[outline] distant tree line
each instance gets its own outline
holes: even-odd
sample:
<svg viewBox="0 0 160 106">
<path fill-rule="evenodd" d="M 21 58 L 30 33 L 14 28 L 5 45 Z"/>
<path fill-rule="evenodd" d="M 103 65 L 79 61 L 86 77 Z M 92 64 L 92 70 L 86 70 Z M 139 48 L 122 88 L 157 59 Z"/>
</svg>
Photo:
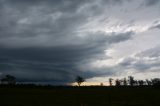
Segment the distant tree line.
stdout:
<svg viewBox="0 0 160 106">
<path fill-rule="evenodd" d="M 115 82 L 115 86 L 145 86 L 143 85 L 148 86 L 146 85 L 151 86 L 160 86 L 160 78 L 154 78 L 150 80 L 146 79 L 147 80 L 137 80 L 133 78 L 135 77 L 131 76 L 128 76 L 128 80 L 127 78 L 120 79 L 116 79 Z M 113 82 L 114 83 L 112 78 L 109 78 L 109 85 L 112 86 L 113 86 Z"/>
<path fill-rule="evenodd" d="M 160 86 L 160 78 L 155 78 L 148 80 L 150 79 L 142 80 L 137 80 L 133 78 L 135 77 L 131 76 L 128 76 L 128 78 L 118 79 L 114 80 L 113 78 L 109 78 L 109 85 L 112 86 Z M 77 83 L 79 87 L 85 80 L 83 77 L 79 76 L 77 76 L 75 80 Z M 103 86 L 103 83 L 100 83 L 100 86 Z"/>
<path fill-rule="evenodd" d="M 150 79 L 142 80 L 138 80 L 134 79 L 134 77 L 132 76 L 128 76 L 128 78 L 118 79 L 115 80 L 111 78 L 109 78 L 109 86 L 160 86 L 160 78 L 155 78 L 148 80 Z M 5 85 L 15 85 L 16 83 L 16 77 L 15 77 L 11 75 L 5 75 L 4 77 L 0 79 L 0 84 Z M 76 82 L 78 86 L 81 86 L 82 83 L 86 81 L 85 80 L 83 77 L 79 76 L 78 75 L 75 79 L 75 83 Z M 104 86 L 103 83 L 100 83 L 100 86 Z"/>
</svg>

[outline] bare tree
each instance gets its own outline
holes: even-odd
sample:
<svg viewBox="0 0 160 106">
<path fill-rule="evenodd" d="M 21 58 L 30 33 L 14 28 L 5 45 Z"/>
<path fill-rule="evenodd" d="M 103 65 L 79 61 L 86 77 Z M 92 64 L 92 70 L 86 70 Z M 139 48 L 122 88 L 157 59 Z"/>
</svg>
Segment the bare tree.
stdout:
<svg viewBox="0 0 160 106">
<path fill-rule="evenodd" d="M 10 75 L 6 75 L 5 78 L 1 79 L 1 83 L 4 84 L 15 84 L 16 82 L 16 78 L 14 76 Z"/>
<path fill-rule="evenodd" d="M 153 86 L 160 86 L 160 78 L 153 78 L 155 79 L 151 79 Z"/>
<path fill-rule="evenodd" d="M 112 83 L 113 79 L 111 78 L 109 78 L 109 83 L 111 87 L 112 85 Z"/>
<path fill-rule="evenodd" d="M 152 81 L 151 81 L 147 79 L 146 78 L 146 82 L 148 86 L 151 86 L 152 85 Z"/>
<path fill-rule="evenodd" d="M 144 81 L 142 80 L 138 80 L 138 84 L 139 86 L 143 86 L 144 85 Z"/>
<path fill-rule="evenodd" d="M 118 79 L 115 80 L 115 85 L 118 86 L 122 85 L 121 84 L 121 81 Z"/>
<path fill-rule="evenodd" d="M 85 79 L 80 76 L 77 76 L 75 80 L 77 83 L 79 87 L 85 80 Z"/>
<path fill-rule="evenodd" d="M 135 82 L 134 79 L 134 77 L 132 76 L 128 76 L 129 80 L 130 87 L 131 86 L 133 86 Z"/>
<path fill-rule="evenodd" d="M 127 86 L 127 81 L 125 77 L 123 80 L 123 85 L 126 86 Z"/>
</svg>

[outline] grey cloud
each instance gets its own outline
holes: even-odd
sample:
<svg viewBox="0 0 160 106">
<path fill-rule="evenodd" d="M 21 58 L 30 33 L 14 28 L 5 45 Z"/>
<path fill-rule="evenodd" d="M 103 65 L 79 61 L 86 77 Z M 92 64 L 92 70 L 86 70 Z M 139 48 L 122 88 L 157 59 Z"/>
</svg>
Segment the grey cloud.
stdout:
<svg viewBox="0 0 160 106">
<path fill-rule="evenodd" d="M 127 68 L 135 69 L 140 72 L 148 71 L 152 71 L 150 70 L 154 71 L 154 68 L 156 72 L 159 68 L 160 62 L 160 50 L 158 45 L 157 47 L 150 49 L 147 50 L 136 54 L 136 55 L 124 58 L 123 60 L 118 63 L 120 64 L 118 65 L 123 66 Z"/>
<path fill-rule="evenodd" d="M 68 82 L 75 81 L 73 80 L 76 75 L 82 75 L 86 78 L 89 78 L 95 76 L 103 75 L 103 73 L 88 71 L 90 70 L 84 71 L 80 71 L 82 70 L 77 68 L 77 67 L 86 63 L 87 62 L 97 60 L 95 59 L 107 58 L 104 51 L 112 44 L 113 44 L 130 39 L 132 32 L 128 32 L 123 34 L 122 33 L 118 34 L 108 35 L 102 35 L 102 32 L 97 33 L 89 35 L 91 37 L 85 38 L 85 40 L 82 45 L 68 45 L 53 47 L 39 47 L 17 48 L 11 48 L 1 47 L 0 53 L 1 59 L 1 64 L 2 64 L 4 68 L 1 68 L 1 72 L 5 74 L 6 73 L 11 73 L 16 76 L 20 79 L 22 80 L 31 81 L 28 79 L 32 79 L 34 81 L 44 81 L 53 80 L 53 81 L 59 78 L 59 79 L 65 81 L 63 82 Z M 49 76 L 47 78 L 47 75 L 51 75 Z"/>
<path fill-rule="evenodd" d="M 155 21 L 151 27 L 148 29 L 160 29 L 160 21 L 158 20 L 156 21 Z"/>
<path fill-rule="evenodd" d="M 159 0 L 145 0 L 145 4 L 148 6 L 151 6 L 156 4 L 159 3 Z"/>
<path fill-rule="evenodd" d="M 118 32 L 107 34 L 102 31 L 93 32 L 87 31 L 81 31 L 80 28 L 88 22 L 90 18 L 95 16 L 100 15 L 100 11 L 104 11 L 103 7 L 107 4 L 112 4 L 110 5 L 118 4 L 118 5 L 122 2 L 118 0 L 109 0 L 96 3 L 98 1 L 82 0 L 30 0 L 0 0 L 0 22 L 1 20 L 0 29 L 0 66 L 1 64 L 0 72 L 3 74 L 11 74 L 15 75 L 18 79 L 18 81 L 31 82 L 46 82 L 61 83 L 73 82 L 76 75 L 81 75 L 86 78 L 90 78 L 96 76 L 100 76 L 104 74 L 104 73 L 109 75 L 113 72 L 105 72 L 93 71 L 89 70 L 83 71 L 77 66 L 79 66 L 98 59 L 109 58 L 109 57 L 105 55 L 105 50 L 113 44 L 115 44 L 131 39 L 134 32 Z M 102 6 L 100 5 L 104 3 L 107 3 Z"/>
<path fill-rule="evenodd" d="M 41 11 L 43 9 L 37 9 L 33 10 L 28 9 L 28 11 L 26 10 L 28 13 L 19 13 L 15 12 L 20 10 L 9 10 L 5 12 L 9 12 L 8 14 L 4 13 L 5 9 L 2 14 L 3 14 L 0 18 L 2 21 L 2 23 L 0 27 L 1 32 L 2 32 L 0 36 L 6 37 L 9 36 L 18 36 L 22 37 L 29 36 L 36 36 L 40 34 L 45 34 L 55 36 L 60 36 L 60 34 L 65 34 L 67 35 L 69 31 L 74 31 L 79 25 L 84 23 L 86 19 L 85 15 L 81 14 L 73 15 L 76 13 L 68 13 L 54 12 L 48 13 Z M 45 8 L 44 9 L 48 10 L 51 8 Z M 9 18 L 5 19 L 7 18 L 5 17 L 11 17 Z M 27 14 L 27 16 L 25 15 Z"/>
<path fill-rule="evenodd" d="M 132 0 L 124 0 L 126 1 L 122 0 L 102 0 L 102 4 L 109 5 L 120 5 L 126 2 L 130 2 Z"/>
<path fill-rule="evenodd" d="M 160 48 L 159 50 L 160 46 L 156 46 L 156 47 L 151 48 L 145 51 L 141 51 L 143 52 L 137 54 L 137 56 L 144 56 L 153 57 L 151 58 L 156 57 L 160 56 Z"/>
</svg>

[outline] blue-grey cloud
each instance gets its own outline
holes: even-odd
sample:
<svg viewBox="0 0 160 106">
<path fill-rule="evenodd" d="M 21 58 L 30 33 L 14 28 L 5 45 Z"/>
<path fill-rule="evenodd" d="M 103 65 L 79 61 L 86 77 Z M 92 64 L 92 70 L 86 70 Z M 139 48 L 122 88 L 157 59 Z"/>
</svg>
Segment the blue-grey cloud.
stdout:
<svg viewBox="0 0 160 106">
<path fill-rule="evenodd" d="M 160 29 L 160 21 L 158 20 L 156 21 L 155 21 L 151 27 L 148 29 Z"/>
<path fill-rule="evenodd" d="M 73 82 L 76 75 L 81 75 L 86 78 L 90 78 L 98 76 L 109 75 L 115 74 L 118 69 L 119 66 L 128 67 L 126 68 L 133 67 L 137 69 L 142 69 L 144 70 L 148 68 L 145 62 L 140 62 L 133 58 L 126 59 L 118 65 L 116 70 L 114 67 L 89 68 L 85 70 L 81 69 L 82 66 L 94 61 L 112 58 L 106 54 L 106 50 L 113 45 L 121 43 L 127 40 L 131 40 L 136 33 L 141 32 L 141 25 L 137 26 L 139 21 L 136 21 L 140 18 L 142 20 L 147 17 L 141 15 L 142 9 L 136 16 L 136 12 L 139 6 L 142 2 L 139 4 L 130 0 L 98 0 L 44 0 L 0 0 L 0 46 L 0 74 L 11 74 L 15 75 L 20 82 L 47 82 L 55 84 L 61 84 Z M 153 5 L 159 1 L 152 2 L 148 0 L 144 2 L 148 5 Z M 157 23 L 152 27 L 159 28 L 159 24 Z M 130 17 L 131 13 L 132 11 L 133 13 Z M 105 70 L 111 70 L 109 71 L 103 71 Z M 132 3 L 135 5 L 134 7 Z M 139 31 L 137 31 L 139 27 Z"/>
<path fill-rule="evenodd" d="M 91 72 L 92 71 L 87 72 L 88 70 L 82 72 L 80 68 L 79 70 L 77 67 L 89 61 L 93 61 L 97 59 L 106 58 L 108 58 L 105 54 L 104 50 L 112 44 L 127 40 L 131 38 L 132 32 L 123 33 L 108 35 L 101 35 L 105 33 L 99 32 L 98 32 L 88 36 L 92 36 L 90 37 L 85 39 L 82 44 L 78 45 L 74 44 L 70 45 L 57 46 L 51 47 L 45 47 L 41 46 L 35 47 L 24 47 L 26 48 L 19 47 L 1 47 L 0 53 L 1 59 L 1 71 L 4 75 L 5 74 L 9 73 L 14 75 L 21 81 L 31 82 L 32 81 L 55 81 L 55 80 L 60 83 L 62 81 L 67 82 L 73 82 L 76 75 L 81 75 L 85 77 L 86 78 L 88 78 L 96 76 L 103 75 L 103 73 Z M 65 40 L 65 35 L 64 38 Z"/>
<path fill-rule="evenodd" d="M 156 4 L 160 2 L 159 0 L 146 0 L 145 3 L 147 6 L 151 6 Z"/>
<path fill-rule="evenodd" d="M 160 59 L 160 50 L 158 45 L 157 47 L 155 47 L 151 49 L 146 50 L 136 54 L 133 56 L 127 57 L 122 59 L 122 61 L 120 61 L 118 65 L 123 66 L 127 68 L 134 69 L 138 71 L 139 72 L 146 72 L 146 71 L 150 72 L 151 70 L 156 72 L 159 71 Z"/>
</svg>

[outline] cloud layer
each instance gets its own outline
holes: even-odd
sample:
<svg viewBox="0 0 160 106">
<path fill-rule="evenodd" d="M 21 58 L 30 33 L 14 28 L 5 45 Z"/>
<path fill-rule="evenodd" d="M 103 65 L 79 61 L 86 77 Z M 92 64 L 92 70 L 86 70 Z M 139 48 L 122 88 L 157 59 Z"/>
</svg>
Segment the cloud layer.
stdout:
<svg viewBox="0 0 160 106">
<path fill-rule="evenodd" d="M 119 71 L 120 67 L 125 70 L 129 68 L 133 68 L 137 70 L 149 70 L 158 64 L 158 57 L 149 57 L 151 55 L 143 57 L 145 52 L 138 54 L 133 57 L 126 55 L 122 60 L 120 56 L 114 60 L 117 61 L 121 60 L 117 65 L 115 61 L 115 66 L 111 67 L 107 65 L 100 67 L 96 64 L 91 64 L 97 61 L 100 61 L 100 65 L 104 59 L 107 62 L 114 59 L 117 55 L 108 55 L 106 51 L 117 45 L 117 47 L 121 45 L 129 45 L 125 42 L 133 42 L 139 34 L 146 32 L 154 32 L 155 30 L 159 30 L 159 23 L 158 19 L 159 13 L 157 8 L 158 0 L 141 0 L 138 2 L 119 0 L 101 0 L 97 1 L 83 0 L 82 1 L 76 0 L 14 0 L 0 0 L 0 22 L 1 20 L 0 29 L 0 73 L 3 75 L 8 74 L 12 74 L 16 76 L 19 82 L 36 82 L 58 84 L 64 84 L 74 82 L 75 75 L 81 75 L 88 79 L 96 77 L 113 75 L 120 72 L 123 73 L 123 70 Z M 117 50 L 119 54 L 128 53 L 125 49 L 120 51 Z M 152 59 L 156 59 L 152 61 L 144 59 Z M 150 12 L 149 14 L 145 14 L 146 12 Z M 140 12 L 137 12 L 138 8 Z"/>
</svg>

